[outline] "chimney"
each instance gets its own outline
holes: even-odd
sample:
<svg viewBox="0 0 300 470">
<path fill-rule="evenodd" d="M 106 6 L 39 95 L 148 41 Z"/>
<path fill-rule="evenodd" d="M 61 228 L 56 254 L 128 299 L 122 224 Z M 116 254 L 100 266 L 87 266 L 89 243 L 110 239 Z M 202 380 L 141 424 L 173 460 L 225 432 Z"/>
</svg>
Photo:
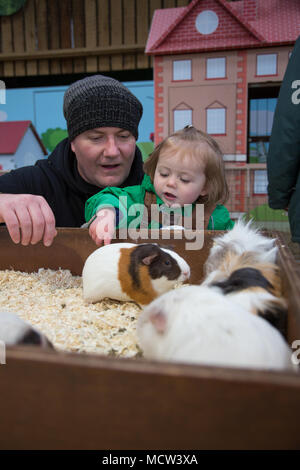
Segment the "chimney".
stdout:
<svg viewBox="0 0 300 470">
<path fill-rule="evenodd" d="M 257 19 L 257 6 L 258 0 L 243 0 L 243 7 L 242 14 L 243 16 L 246 21 L 253 21 Z"/>
</svg>

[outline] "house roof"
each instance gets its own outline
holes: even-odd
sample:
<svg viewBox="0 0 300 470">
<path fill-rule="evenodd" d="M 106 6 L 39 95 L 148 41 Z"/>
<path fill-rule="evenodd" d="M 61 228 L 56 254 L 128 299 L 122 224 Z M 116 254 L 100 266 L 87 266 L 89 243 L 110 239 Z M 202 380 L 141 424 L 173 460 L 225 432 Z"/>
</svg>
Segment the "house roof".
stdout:
<svg viewBox="0 0 300 470">
<path fill-rule="evenodd" d="M 285 44 L 293 44 L 300 34 L 300 2 L 296 0 L 256 0 L 256 17 L 252 20 L 247 19 L 243 12 L 243 4 L 245 0 L 230 2 L 226 0 L 192 0 L 190 4 L 185 7 L 156 10 L 153 17 L 145 52 L 151 54 L 181 53 L 256 47 L 261 47 Z M 213 33 L 203 35 L 198 32 L 195 26 L 196 17 L 204 10 L 212 10 L 218 15 L 219 25 Z"/>
<path fill-rule="evenodd" d="M 30 127 L 43 151 L 44 155 L 47 155 L 47 151 L 40 138 L 36 130 L 31 121 L 4 121 L 0 123 L 0 154 L 15 154 L 20 143 L 25 134 Z"/>
</svg>

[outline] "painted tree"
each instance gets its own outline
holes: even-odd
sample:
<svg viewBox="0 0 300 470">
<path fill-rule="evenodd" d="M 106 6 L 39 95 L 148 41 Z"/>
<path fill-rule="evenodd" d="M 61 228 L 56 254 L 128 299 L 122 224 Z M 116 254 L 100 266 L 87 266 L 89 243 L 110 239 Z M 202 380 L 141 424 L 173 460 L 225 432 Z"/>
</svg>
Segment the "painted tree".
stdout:
<svg viewBox="0 0 300 470">
<path fill-rule="evenodd" d="M 11 15 L 15 13 L 25 4 L 26 0 L 0 0 L 0 16 L 7 16 Z"/>
</svg>

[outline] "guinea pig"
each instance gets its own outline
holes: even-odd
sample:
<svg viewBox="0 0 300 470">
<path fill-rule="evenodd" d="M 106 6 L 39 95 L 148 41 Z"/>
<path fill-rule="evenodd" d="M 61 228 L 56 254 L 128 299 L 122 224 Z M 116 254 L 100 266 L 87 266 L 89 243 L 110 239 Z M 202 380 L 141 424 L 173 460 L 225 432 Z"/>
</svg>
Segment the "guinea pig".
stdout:
<svg viewBox="0 0 300 470">
<path fill-rule="evenodd" d="M 15 313 L 7 311 L 0 311 L 0 340 L 4 342 L 7 345 L 37 345 L 43 347 L 53 348 L 52 343 L 48 340 L 46 336 L 40 332 L 35 328 L 15 314 Z"/>
<path fill-rule="evenodd" d="M 138 341 L 145 358 L 217 366 L 268 369 L 294 369 L 291 359 L 291 350 L 280 333 L 262 318 L 254 315 L 230 300 L 215 288 L 199 286 L 188 286 L 180 289 L 173 290 L 156 299 L 143 309 L 137 323 L 137 329 Z"/>
<path fill-rule="evenodd" d="M 106 297 L 123 301 L 134 301 L 140 305 L 146 305 L 158 296 L 169 290 L 178 282 L 186 281 L 190 276 L 190 269 L 186 261 L 175 252 L 157 245 L 148 243 L 143 244 L 121 243 L 116 243 L 103 246 L 97 249 L 87 258 L 82 272 L 83 286 L 83 298 L 89 302 L 97 302 Z"/>
<path fill-rule="evenodd" d="M 216 243 L 212 248 L 205 266 L 206 275 L 201 285 L 205 286 L 218 286 L 224 294 L 230 296 L 232 300 L 238 303 L 250 312 L 263 317 L 284 334 L 286 329 L 287 305 L 282 296 L 282 290 L 281 279 L 278 267 L 275 263 L 277 249 L 274 245 L 274 240 L 260 234 L 250 223 L 246 224 L 239 220 L 233 230 L 216 239 Z"/>
<path fill-rule="evenodd" d="M 277 255 L 277 248 L 275 245 L 275 239 L 267 237 L 261 234 L 258 229 L 254 227 L 252 219 L 247 224 L 240 218 L 235 224 L 233 229 L 225 233 L 224 235 L 214 238 L 213 245 L 210 250 L 209 255 L 204 266 L 205 275 L 208 276 L 213 271 L 219 268 L 222 263 L 226 262 L 226 258 L 232 254 L 240 255 L 246 252 L 250 252 L 256 256 L 256 262 L 275 263 Z"/>
<path fill-rule="evenodd" d="M 209 283 L 210 286 L 219 288 L 222 292 L 226 296 L 243 307 L 249 312 L 261 316 L 268 321 L 283 334 L 285 335 L 287 319 L 287 302 L 282 296 L 281 280 L 278 267 L 274 264 L 268 263 L 255 263 L 251 264 L 249 256 L 246 256 L 248 260 L 248 264 L 239 266 L 236 262 L 236 269 L 224 280 L 215 280 Z M 246 258 L 244 254 L 237 257 L 240 258 Z M 205 280 L 202 285 L 207 285 Z M 210 277 L 215 273 L 213 272 Z"/>
</svg>

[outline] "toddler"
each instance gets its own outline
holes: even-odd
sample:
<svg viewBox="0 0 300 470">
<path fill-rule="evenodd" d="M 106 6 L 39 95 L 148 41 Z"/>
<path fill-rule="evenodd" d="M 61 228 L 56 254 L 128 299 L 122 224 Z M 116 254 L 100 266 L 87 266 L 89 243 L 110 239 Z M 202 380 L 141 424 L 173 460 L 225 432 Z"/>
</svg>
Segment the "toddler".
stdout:
<svg viewBox="0 0 300 470">
<path fill-rule="evenodd" d="M 221 151 L 215 140 L 207 134 L 191 126 L 187 126 L 163 140 L 155 149 L 144 164 L 145 175 L 141 185 L 132 186 L 124 188 L 114 187 L 107 187 L 86 201 L 85 214 L 86 220 L 89 221 L 89 233 L 97 245 L 109 244 L 117 228 L 121 228 L 126 224 L 127 228 L 136 216 L 136 212 L 129 210 L 135 204 L 148 208 L 150 203 L 158 205 L 161 210 L 169 209 L 170 213 L 179 210 L 183 213 L 183 208 L 190 205 L 192 211 L 196 204 L 204 204 L 204 228 L 211 230 L 227 230 L 233 228 L 234 223 L 230 218 L 229 212 L 223 205 L 228 198 L 229 193 L 225 177 L 224 165 Z M 149 227 L 155 227 L 153 220 L 149 222 Z"/>
</svg>

